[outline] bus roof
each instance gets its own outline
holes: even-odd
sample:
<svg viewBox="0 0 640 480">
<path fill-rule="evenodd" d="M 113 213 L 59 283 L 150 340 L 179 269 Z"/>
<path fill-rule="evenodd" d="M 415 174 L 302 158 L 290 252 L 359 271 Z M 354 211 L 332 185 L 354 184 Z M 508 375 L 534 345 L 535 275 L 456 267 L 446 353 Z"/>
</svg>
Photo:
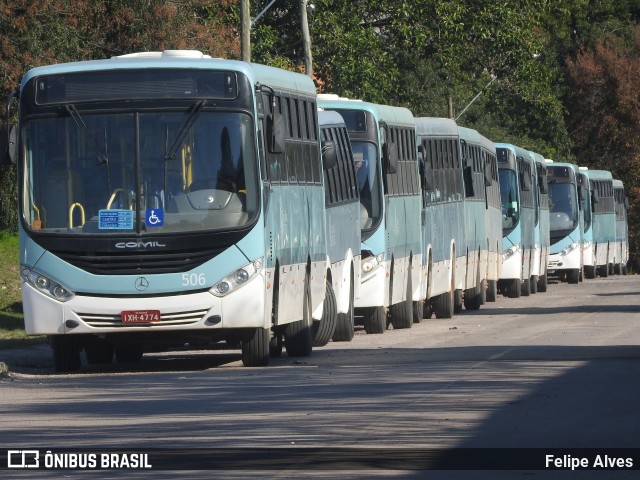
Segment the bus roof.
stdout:
<svg viewBox="0 0 640 480">
<path fill-rule="evenodd" d="M 320 126 L 344 126 L 345 124 L 343 117 L 338 113 L 334 111 L 328 110 L 318 110 L 318 121 Z"/>
<path fill-rule="evenodd" d="M 495 152 L 495 144 L 491 141 L 479 133 L 477 130 L 459 126 L 458 128 L 461 140 L 463 139 L 469 143 L 481 146 L 490 151 Z"/>
<path fill-rule="evenodd" d="M 501 148 L 503 148 L 511 150 L 516 156 L 520 156 L 525 157 L 529 152 L 529 151 L 517 146 L 512 144 L 502 143 L 495 143 L 495 147 L 496 149 Z"/>
<path fill-rule="evenodd" d="M 339 109 L 358 110 L 370 112 L 378 122 L 383 121 L 397 125 L 415 127 L 414 118 L 410 110 L 404 107 L 391 106 L 372 103 L 360 100 L 354 100 L 337 96 L 332 94 L 318 94 L 318 106 L 322 108 L 331 109 Z"/>
<path fill-rule="evenodd" d="M 115 70 L 165 69 L 169 68 L 186 69 L 226 70 L 240 72 L 246 75 L 252 84 L 263 83 L 271 87 L 301 91 L 315 95 L 316 91 L 315 85 L 309 76 L 259 64 L 214 58 L 193 50 L 166 50 L 162 52 L 142 52 L 114 57 L 107 59 L 82 61 L 56 64 L 32 68 L 23 77 L 20 89 L 32 78 L 37 76 Z"/>
<path fill-rule="evenodd" d="M 426 117 L 415 117 L 416 133 L 419 136 L 458 136 L 458 127 L 454 120 L 446 118 Z"/>
<path fill-rule="evenodd" d="M 624 188 L 623 182 L 621 180 L 617 179 L 613 179 L 613 187 L 616 188 Z"/>
<path fill-rule="evenodd" d="M 600 180 L 612 180 L 613 178 L 611 172 L 604 170 L 587 170 L 586 173 L 589 179 Z"/>
</svg>

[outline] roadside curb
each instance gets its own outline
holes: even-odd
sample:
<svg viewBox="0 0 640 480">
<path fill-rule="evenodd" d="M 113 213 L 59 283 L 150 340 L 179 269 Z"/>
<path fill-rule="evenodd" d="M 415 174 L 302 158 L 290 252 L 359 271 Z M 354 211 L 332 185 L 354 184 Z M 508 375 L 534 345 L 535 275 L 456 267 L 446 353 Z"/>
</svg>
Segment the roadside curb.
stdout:
<svg viewBox="0 0 640 480">
<path fill-rule="evenodd" d="M 9 374 L 9 368 L 6 363 L 2 362 L 0 362 L 0 378 L 4 378 L 8 376 Z"/>
</svg>

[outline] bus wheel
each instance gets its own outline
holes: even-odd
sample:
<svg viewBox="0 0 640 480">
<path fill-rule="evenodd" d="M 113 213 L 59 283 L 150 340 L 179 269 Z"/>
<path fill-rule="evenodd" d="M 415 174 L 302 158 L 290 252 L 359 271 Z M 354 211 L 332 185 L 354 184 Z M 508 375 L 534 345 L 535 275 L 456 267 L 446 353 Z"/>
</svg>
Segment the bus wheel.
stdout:
<svg viewBox="0 0 640 480">
<path fill-rule="evenodd" d="M 506 291 L 508 298 L 519 298 L 521 295 L 521 281 L 518 279 L 511 279 L 506 285 Z"/>
<path fill-rule="evenodd" d="M 600 266 L 598 269 L 599 275 L 602 277 L 608 277 L 608 265 L 607 264 Z"/>
<path fill-rule="evenodd" d="M 569 284 L 578 284 L 579 282 L 580 269 L 572 269 L 568 272 L 567 276 L 567 280 Z"/>
<path fill-rule="evenodd" d="M 539 276 L 537 284 L 537 290 L 540 292 L 547 292 L 547 288 L 548 284 L 547 279 L 547 275 L 545 274 L 546 275 Z"/>
<path fill-rule="evenodd" d="M 85 345 L 85 353 L 87 361 L 90 365 L 101 364 L 108 364 L 112 362 L 114 354 L 114 347 L 103 340 L 99 339 L 96 339 Z"/>
<path fill-rule="evenodd" d="M 422 320 L 424 316 L 425 307 L 425 303 L 424 299 L 419 301 L 415 301 L 411 303 L 413 303 L 413 322 L 416 323 L 420 323 Z"/>
<path fill-rule="evenodd" d="M 302 320 L 297 321 L 287 324 L 284 330 L 284 340 L 285 348 L 289 357 L 306 357 L 310 355 L 312 351 L 313 341 L 313 324 L 310 291 L 308 277 L 305 283 L 304 304 L 303 316 Z"/>
<path fill-rule="evenodd" d="M 462 289 L 456 289 L 454 292 L 454 306 L 453 310 L 455 314 L 460 313 L 462 312 L 463 308 L 463 293 Z"/>
<path fill-rule="evenodd" d="M 621 264 L 619 263 L 615 264 L 614 264 L 613 268 L 614 270 L 614 274 L 619 275 L 621 274 Z"/>
<path fill-rule="evenodd" d="M 407 286 L 407 290 L 405 300 L 390 307 L 390 312 L 391 322 L 395 330 L 396 329 L 402 329 L 411 328 L 413 321 L 413 303 L 411 297 L 411 282 L 410 279 Z"/>
<path fill-rule="evenodd" d="M 387 312 L 384 306 L 379 306 L 377 307 L 372 307 L 365 310 L 364 315 L 364 328 L 367 334 L 380 334 L 384 333 L 387 327 Z"/>
<path fill-rule="evenodd" d="M 139 362 L 142 358 L 144 353 L 143 348 L 141 344 L 125 344 L 123 345 L 119 345 L 115 347 L 115 356 L 118 363 L 134 363 Z"/>
<path fill-rule="evenodd" d="M 487 282 L 486 297 L 487 302 L 496 302 L 498 294 L 497 281 L 495 280 L 488 280 Z"/>
<path fill-rule="evenodd" d="M 53 350 L 53 363 L 54 371 L 59 373 L 74 372 L 78 371 L 81 365 L 80 348 L 76 339 L 71 336 L 59 335 L 53 335 L 51 338 L 51 346 Z"/>
<path fill-rule="evenodd" d="M 274 333 L 270 340 L 269 345 L 269 352 L 270 358 L 280 358 L 283 348 L 283 335 L 282 331 L 274 329 Z"/>
<path fill-rule="evenodd" d="M 452 318 L 454 313 L 454 291 L 452 290 L 442 294 L 435 297 L 433 301 L 433 310 L 435 314 L 436 318 Z"/>
<path fill-rule="evenodd" d="M 626 264 L 622 264 L 621 270 L 621 274 L 623 275 L 627 275 L 628 273 L 627 265 Z"/>
<path fill-rule="evenodd" d="M 257 367 L 268 366 L 270 357 L 270 345 L 271 333 L 270 329 L 260 328 L 256 328 L 242 340 L 242 362 L 245 367 Z"/>
<path fill-rule="evenodd" d="M 538 285 L 539 279 L 538 275 L 535 275 L 531 277 L 530 284 L 530 288 L 531 294 L 536 294 L 538 291 Z"/>
<path fill-rule="evenodd" d="M 335 330 L 337 321 L 337 310 L 335 293 L 331 284 L 330 280 L 326 279 L 326 290 L 325 299 L 323 305 L 323 312 L 322 317 L 319 321 L 313 320 L 313 331 L 314 337 L 313 346 L 318 347 L 325 346 L 331 339 Z"/>
<path fill-rule="evenodd" d="M 424 302 L 423 300 L 423 318 L 425 319 L 429 319 L 432 317 L 433 313 L 433 306 L 429 300 L 425 300 Z"/>
<path fill-rule="evenodd" d="M 524 296 L 529 296 L 531 293 L 531 283 L 529 278 L 526 279 L 521 282 L 521 295 Z"/>
<path fill-rule="evenodd" d="M 482 303 L 482 289 L 480 285 L 475 287 L 464 291 L 464 306 L 466 310 L 480 310 Z"/>
<path fill-rule="evenodd" d="M 351 285 L 349 297 L 349 310 L 345 313 L 338 313 L 334 332 L 332 338 L 333 342 L 344 341 L 351 341 L 354 335 L 354 314 L 353 285 Z"/>
<path fill-rule="evenodd" d="M 584 270 L 584 274 L 587 279 L 591 279 L 595 278 L 596 274 L 595 270 L 595 266 L 589 265 L 585 265 Z"/>
</svg>

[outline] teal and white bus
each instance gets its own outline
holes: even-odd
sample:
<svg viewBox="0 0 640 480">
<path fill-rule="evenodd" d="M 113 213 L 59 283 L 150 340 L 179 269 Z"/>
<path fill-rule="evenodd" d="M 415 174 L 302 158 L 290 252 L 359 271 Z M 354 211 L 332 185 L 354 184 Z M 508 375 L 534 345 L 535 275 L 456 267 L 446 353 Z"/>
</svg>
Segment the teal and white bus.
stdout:
<svg viewBox="0 0 640 480">
<path fill-rule="evenodd" d="M 423 298 L 429 300 L 427 316 L 433 311 L 437 318 L 451 318 L 455 312 L 462 308 L 462 291 L 466 287 L 467 253 L 464 232 L 465 224 L 463 164 L 458 127 L 454 121 L 446 118 L 425 118 L 415 118 L 418 147 L 420 159 L 423 209 L 422 222 L 422 237 L 424 257 L 422 292 Z"/>
<path fill-rule="evenodd" d="M 313 341 L 312 314 L 322 310 L 327 272 L 325 205 L 315 87 L 310 77 L 265 66 L 211 58 L 196 51 L 163 51 L 34 68 L 25 74 L 19 90 L 19 139 L 14 157 L 18 165 L 20 260 L 26 333 L 51 336 L 56 371 L 78 370 L 83 349 L 90 364 L 117 361 L 138 361 L 146 349 L 226 341 L 229 346 L 241 346 L 244 365 L 267 365 L 273 341 L 282 338 L 289 356 L 310 355 Z"/>
<path fill-rule="evenodd" d="M 355 171 L 352 151 L 347 129 L 343 119 L 337 112 L 331 111 L 318 111 L 321 138 L 323 142 L 323 155 L 327 233 L 328 263 L 327 293 L 321 321 L 314 321 L 314 346 L 325 346 L 331 338 L 335 341 L 350 341 L 354 334 L 354 302 L 360 295 L 361 261 L 361 237 L 359 191 Z"/>
<path fill-rule="evenodd" d="M 535 228 L 534 237 L 534 255 L 532 264 L 531 279 L 531 292 L 536 293 L 537 291 L 546 292 L 548 283 L 547 272 L 550 239 L 549 218 L 549 196 L 545 160 L 543 156 L 535 152 L 530 152 L 534 162 L 536 188 L 534 190 L 536 198 Z"/>
<path fill-rule="evenodd" d="M 628 201 L 622 180 L 613 179 L 613 185 L 616 221 L 615 244 L 612 263 L 613 265 L 613 273 L 627 275 L 627 264 L 629 256 L 628 251 L 628 230 L 627 219 Z"/>
<path fill-rule="evenodd" d="M 415 127 L 413 116 L 408 109 L 342 98 L 329 94 L 320 94 L 318 98 L 318 105 L 323 109 L 337 111 L 343 118 L 347 126 L 353 152 L 360 195 L 360 223 L 362 239 L 361 256 L 362 269 L 360 297 L 355 301 L 356 313 L 363 322 L 366 333 L 383 333 L 387 327 L 387 315 L 394 328 L 410 328 L 414 320 L 422 319 L 421 271 L 422 263 L 420 227 L 421 203 L 421 191 L 418 175 Z"/>
<path fill-rule="evenodd" d="M 591 192 L 591 199 L 593 207 L 592 224 L 593 252 L 596 271 L 596 274 L 606 278 L 609 274 L 613 256 L 612 252 L 615 241 L 616 229 L 616 221 L 613 184 L 613 179 L 611 173 L 605 170 L 589 170 L 585 171 L 589 180 Z"/>
<path fill-rule="evenodd" d="M 467 268 L 467 288 L 464 292 L 464 307 L 470 310 L 478 309 L 484 301 L 495 301 L 497 297 L 497 285 L 502 267 L 501 203 L 497 162 L 495 144 L 475 130 L 458 126 L 462 151 L 465 186 L 465 241 L 468 253 L 468 265 L 478 264 L 476 269 Z"/>
<path fill-rule="evenodd" d="M 593 201 L 592 182 L 589 181 L 588 172 L 588 168 L 580 166 L 578 173 L 578 182 L 581 187 L 580 194 L 581 211 L 583 219 L 583 243 L 582 247 L 583 265 L 583 276 L 588 279 L 593 279 L 596 275 L 596 261 L 594 251 L 595 249 L 594 244 L 593 213 L 594 205 Z"/>
<path fill-rule="evenodd" d="M 535 246 L 535 211 L 536 207 L 534 174 L 535 170 L 533 160 L 528 151 L 512 144 L 497 143 L 496 148 L 499 170 L 502 213 L 503 256 L 502 270 L 499 282 L 499 290 L 511 298 L 517 298 L 523 295 L 528 296 L 531 291 L 531 278 L 534 244 Z"/>
<path fill-rule="evenodd" d="M 579 183 L 578 167 L 570 163 L 547 161 L 546 167 L 549 186 L 550 236 L 551 245 L 548 266 L 548 271 L 571 284 L 579 283 L 583 266 L 582 246 L 584 239 L 584 225 L 580 202 L 581 190 Z"/>
</svg>

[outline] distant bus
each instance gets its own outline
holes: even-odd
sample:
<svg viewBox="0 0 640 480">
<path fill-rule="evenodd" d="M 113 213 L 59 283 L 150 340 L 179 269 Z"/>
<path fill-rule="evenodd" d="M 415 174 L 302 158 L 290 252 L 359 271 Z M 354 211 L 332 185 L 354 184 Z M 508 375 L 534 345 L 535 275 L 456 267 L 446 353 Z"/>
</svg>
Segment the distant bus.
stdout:
<svg viewBox="0 0 640 480">
<path fill-rule="evenodd" d="M 387 327 L 387 313 L 394 328 L 410 328 L 414 320 L 418 321 L 423 315 L 420 274 L 423 260 L 421 250 L 421 193 L 418 175 L 415 124 L 411 112 L 405 108 L 382 105 L 321 94 L 318 98 L 318 105 L 323 109 L 337 111 L 344 119 L 348 129 L 353 152 L 360 195 L 360 221 L 362 240 L 362 272 L 360 297 L 355 301 L 356 313 L 363 322 L 366 333 L 383 333 Z"/>
<path fill-rule="evenodd" d="M 534 234 L 534 254 L 532 263 L 531 280 L 531 292 L 536 293 L 537 291 L 546 292 L 548 282 L 547 273 L 547 269 L 549 254 L 550 232 L 549 225 L 549 196 L 545 160 L 543 156 L 535 152 L 530 152 L 534 162 L 536 188 L 534 189 L 536 200 L 535 229 Z"/>
<path fill-rule="evenodd" d="M 588 279 L 593 279 L 596 275 L 596 261 L 594 253 L 593 222 L 593 210 L 595 205 L 592 201 L 593 194 L 592 190 L 592 186 L 588 176 L 588 168 L 580 166 L 578 173 L 578 182 L 581 186 L 580 195 L 581 210 L 583 218 L 583 243 L 582 247 L 583 263 L 583 275 Z"/>
<path fill-rule="evenodd" d="M 628 227 L 627 222 L 628 200 L 624 188 L 623 182 L 613 178 L 613 183 L 616 223 L 616 235 L 614 253 L 612 262 L 613 264 L 613 273 L 627 275 L 628 249 Z"/>
<path fill-rule="evenodd" d="M 523 295 L 528 296 L 531 291 L 531 278 L 534 244 L 535 246 L 535 216 L 536 202 L 535 195 L 534 164 L 529 152 L 515 145 L 498 143 L 496 147 L 499 171 L 502 214 L 503 258 L 502 270 L 499 282 L 499 289 L 507 296 L 511 298 L 517 298 Z"/>
<path fill-rule="evenodd" d="M 327 278 L 327 292 L 321 321 L 314 321 L 314 346 L 324 346 L 329 340 L 340 341 L 350 341 L 354 334 L 354 301 L 360 294 L 361 262 L 361 239 L 359 190 L 356 178 L 352 150 L 346 126 L 341 116 L 335 111 L 320 111 L 318 114 L 321 138 L 323 142 L 323 153 L 325 196 L 327 227 L 327 244 L 330 274 Z"/>
<path fill-rule="evenodd" d="M 613 250 L 616 237 L 616 219 L 613 186 L 613 179 L 610 171 L 600 170 L 593 170 L 589 169 L 586 172 L 589 179 L 591 194 L 591 200 L 593 205 L 592 226 L 593 249 L 595 260 L 595 265 L 597 274 L 603 277 L 608 276 L 610 271 L 610 265 L 613 261 Z"/>
<path fill-rule="evenodd" d="M 562 279 L 572 284 L 579 283 L 583 265 L 582 247 L 584 239 L 583 226 L 583 220 L 579 196 L 579 182 L 578 167 L 570 163 L 548 161 L 546 168 L 549 185 L 550 236 L 551 242 L 548 269 L 549 273 L 557 275 Z"/>
<path fill-rule="evenodd" d="M 465 194 L 463 174 L 464 170 L 458 128 L 454 120 L 439 118 L 415 118 L 418 147 L 421 163 L 422 200 L 423 204 L 422 227 L 422 237 L 426 277 L 423 282 L 423 297 L 429 300 L 429 307 L 438 318 L 451 318 L 455 312 L 462 308 L 462 291 L 466 286 L 467 252 L 464 233 L 465 223 L 465 213 L 464 204 Z"/>
<path fill-rule="evenodd" d="M 18 167 L 21 254 L 20 259 L 26 334 L 51 336 L 55 371 L 78 370 L 83 349 L 90 364 L 117 361 L 138 361 L 147 349 L 226 341 L 229 346 L 241 346 L 243 363 L 248 366 L 267 365 L 272 345 L 282 339 L 290 356 L 307 356 L 313 347 L 312 314 L 322 308 L 326 290 L 327 260 L 325 205 L 315 87 L 310 77 L 270 67 L 211 58 L 196 51 L 164 51 L 34 68 L 25 74 L 19 92 L 20 135 L 16 159 Z"/>
<path fill-rule="evenodd" d="M 486 300 L 493 302 L 497 297 L 497 285 L 502 267 L 502 242 L 500 186 L 495 144 L 474 130 L 463 127 L 458 127 L 463 155 L 464 165 L 466 169 L 465 185 L 469 183 L 472 188 L 465 188 L 465 242 L 470 255 L 469 264 L 478 263 L 478 269 L 468 269 L 467 288 L 464 293 L 465 308 L 472 310 L 478 308 Z M 477 252 L 477 260 L 473 258 Z"/>
</svg>

